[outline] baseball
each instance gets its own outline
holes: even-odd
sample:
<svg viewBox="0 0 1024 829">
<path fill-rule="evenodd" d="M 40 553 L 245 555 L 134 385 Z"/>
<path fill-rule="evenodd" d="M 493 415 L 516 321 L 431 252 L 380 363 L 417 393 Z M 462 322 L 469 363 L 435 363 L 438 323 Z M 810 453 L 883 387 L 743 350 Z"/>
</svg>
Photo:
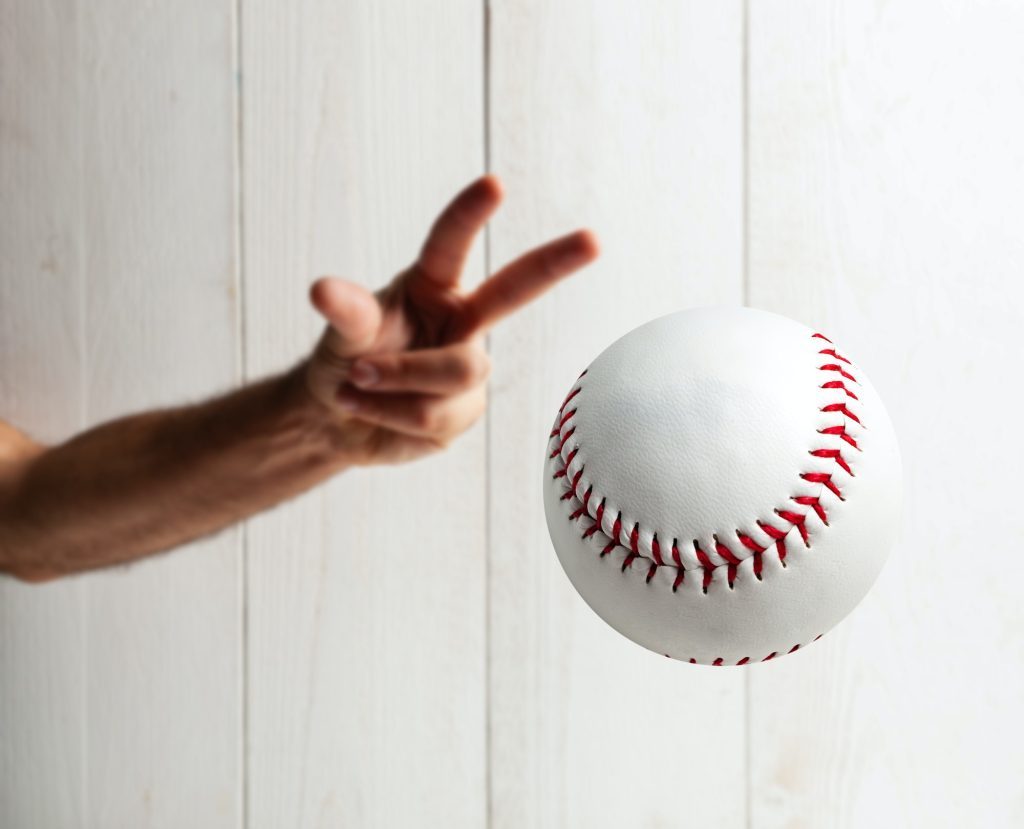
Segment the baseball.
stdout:
<svg viewBox="0 0 1024 829">
<path fill-rule="evenodd" d="M 652 651 L 686 662 L 714 665 L 743 665 L 791 653 L 816 640 L 850 612 L 874 583 L 896 535 L 901 507 L 901 466 L 895 434 L 880 398 L 850 355 L 824 335 L 780 315 L 746 308 L 711 308 L 677 312 L 644 324 L 612 344 L 591 363 L 572 386 L 558 411 L 548 442 L 543 489 L 548 528 L 561 565 L 580 595 L 611 627 Z"/>
</svg>

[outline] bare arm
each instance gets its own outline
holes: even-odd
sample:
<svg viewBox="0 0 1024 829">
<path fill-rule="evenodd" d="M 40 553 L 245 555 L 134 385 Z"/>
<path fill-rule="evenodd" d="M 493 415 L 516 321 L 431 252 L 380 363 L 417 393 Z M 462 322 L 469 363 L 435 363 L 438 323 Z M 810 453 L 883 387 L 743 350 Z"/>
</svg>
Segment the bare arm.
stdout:
<svg viewBox="0 0 1024 829">
<path fill-rule="evenodd" d="M 202 404 L 139 414 L 103 424 L 53 448 L 43 447 L 0 421 L 0 569 L 27 581 L 39 581 L 137 559 L 206 535 L 291 497 L 350 466 L 403 462 L 444 448 L 483 413 L 488 360 L 480 343 L 487 328 L 597 257 L 596 240 L 583 230 L 538 247 L 505 266 L 471 293 L 460 290 L 459 280 L 472 240 L 501 202 L 501 187 L 493 177 L 483 177 L 462 191 L 437 219 L 417 260 L 377 294 L 334 277 L 320 279 L 312 286 L 311 301 L 328 323 L 311 357 L 288 372 Z"/>
<path fill-rule="evenodd" d="M 301 492 L 346 467 L 338 442 L 338 425 L 306 389 L 300 371 L 293 371 L 198 405 L 143 413 L 105 423 L 53 448 L 28 447 L 23 436 L 18 450 L 11 438 L 18 433 L 8 427 L 4 436 L 8 451 L 0 475 L 0 563 L 0 568 L 27 581 L 40 581 L 75 572 L 127 561 L 172 547 L 217 530 Z"/>
</svg>

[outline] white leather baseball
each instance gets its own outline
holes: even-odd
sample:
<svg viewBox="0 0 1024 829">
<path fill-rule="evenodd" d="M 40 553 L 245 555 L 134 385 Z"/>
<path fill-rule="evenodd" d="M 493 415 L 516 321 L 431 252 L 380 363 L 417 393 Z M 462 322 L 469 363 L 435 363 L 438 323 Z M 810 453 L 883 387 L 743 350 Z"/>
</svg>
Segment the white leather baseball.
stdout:
<svg viewBox="0 0 1024 829">
<path fill-rule="evenodd" d="M 718 665 L 746 664 L 790 653 L 820 637 L 853 609 L 876 579 L 895 537 L 901 505 L 902 475 L 896 438 L 881 401 L 862 371 L 829 339 L 785 317 L 747 308 L 709 308 L 674 313 L 641 326 L 608 347 L 576 381 L 558 413 L 548 447 L 543 488 L 548 527 L 562 567 L 586 602 L 615 629 L 646 648 L 684 661 Z"/>
</svg>

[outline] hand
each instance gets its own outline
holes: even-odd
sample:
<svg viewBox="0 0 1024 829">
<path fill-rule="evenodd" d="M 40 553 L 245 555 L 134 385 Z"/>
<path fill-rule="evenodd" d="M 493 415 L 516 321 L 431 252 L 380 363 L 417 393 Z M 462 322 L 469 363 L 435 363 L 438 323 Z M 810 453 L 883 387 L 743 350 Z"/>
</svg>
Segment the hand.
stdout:
<svg viewBox="0 0 1024 829">
<path fill-rule="evenodd" d="M 459 279 L 474 238 L 500 204 L 503 192 L 496 176 L 484 176 L 465 188 L 443 211 L 434 224 L 416 261 L 375 295 L 358 285 L 331 277 L 320 278 L 311 288 L 311 302 L 329 323 L 304 370 L 309 392 L 337 418 L 340 450 L 348 463 L 359 465 L 406 461 L 444 447 L 475 422 L 484 410 L 489 359 L 482 347 L 482 334 L 497 321 L 544 293 L 556 282 L 594 260 L 599 253 L 595 236 L 583 229 L 535 248 L 504 267 L 471 292 L 460 290 Z"/>
</svg>

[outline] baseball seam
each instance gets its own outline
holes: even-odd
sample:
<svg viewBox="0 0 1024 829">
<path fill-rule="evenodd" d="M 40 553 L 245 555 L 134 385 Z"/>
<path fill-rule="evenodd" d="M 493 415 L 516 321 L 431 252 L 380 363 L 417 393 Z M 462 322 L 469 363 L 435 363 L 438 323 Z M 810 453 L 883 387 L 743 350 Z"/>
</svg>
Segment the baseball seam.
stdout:
<svg viewBox="0 0 1024 829">
<path fill-rule="evenodd" d="M 748 657 L 743 657 L 734 664 L 738 666 L 749 664 L 756 661 L 765 662 L 770 661 L 780 655 L 781 651 L 773 651 L 766 656 L 758 660 L 752 660 Z M 716 657 L 709 665 L 717 667 L 727 665 L 722 657 Z M 786 655 L 794 653 L 806 645 L 802 644 L 797 644 L 785 651 Z M 691 664 L 699 664 L 695 658 L 689 658 L 687 661 Z M 812 643 L 817 641 L 821 638 L 823 634 L 819 634 L 811 640 Z M 670 658 L 668 654 L 664 655 Z"/>
<path fill-rule="evenodd" d="M 836 395 L 818 409 L 823 413 L 841 415 L 841 421 L 816 430 L 823 443 L 827 440 L 832 444 L 815 446 L 807 451 L 815 460 L 814 468 L 797 473 L 804 486 L 816 485 L 816 494 L 794 494 L 773 510 L 774 520 L 755 519 L 748 527 L 735 529 L 735 540 L 714 534 L 707 550 L 696 537 L 691 540 L 662 537 L 654 528 L 649 541 L 640 521 L 634 521 L 632 527 L 624 524 L 621 510 L 612 516 L 606 508 L 607 499 L 592 481 L 583 486 L 585 451 L 576 435 L 576 421 L 587 370 L 581 374 L 559 409 L 550 438 L 549 462 L 554 466 L 553 478 L 566 483 L 560 500 L 566 503 L 569 520 L 577 524 L 590 520 L 581 537 L 600 541 L 600 558 L 620 548 L 624 551 L 622 573 L 639 561 L 647 563 L 646 582 L 650 583 L 660 568 L 667 567 L 677 570 L 671 589 L 675 593 L 686 581 L 687 573 L 701 571 L 701 590 L 705 595 L 718 574 L 723 573 L 729 589 L 734 589 L 739 569 L 746 559 L 753 559 L 751 569 L 757 581 L 762 581 L 764 555 L 775 555 L 781 566 L 786 567 L 787 547 L 797 535 L 805 548 L 811 549 L 813 539 L 807 521 L 819 521 L 822 527 L 829 527 L 827 500 L 844 500 L 840 477 L 855 477 L 853 455 L 862 451 L 856 436 L 866 428 L 857 411 L 859 398 L 852 386 L 859 386 L 851 361 L 838 352 L 831 340 L 818 332 L 810 336 L 819 346 L 816 355 L 823 381 L 819 388 Z M 760 661 L 767 661 L 778 654 L 774 652 Z M 720 658 L 711 664 L 724 664 Z M 746 658 L 735 664 L 747 664 Z"/>
</svg>

